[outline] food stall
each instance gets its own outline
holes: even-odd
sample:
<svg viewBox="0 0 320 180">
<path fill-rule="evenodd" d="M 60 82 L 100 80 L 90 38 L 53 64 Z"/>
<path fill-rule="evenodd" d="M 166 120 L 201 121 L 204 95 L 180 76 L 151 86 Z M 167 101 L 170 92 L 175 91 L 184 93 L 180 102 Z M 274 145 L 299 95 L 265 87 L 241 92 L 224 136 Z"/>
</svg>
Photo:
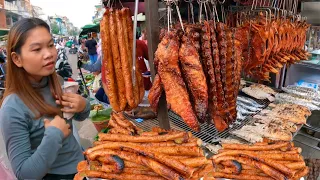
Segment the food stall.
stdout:
<svg viewBox="0 0 320 180">
<path fill-rule="evenodd" d="M 161 2 L 149 0 L 145 2 L 149 58 L 153 84 L 148 96 L 150 107 L 157 114 L 157 118 L 141 121 L 128 117 L 127 112 L 138 107 L 144 95 L 142 77 L 136 65 L 134 28 L 137 24 L 131 22 L 131 15 L 128 8 L 113 9 L 108 5 L 100 26 L 103 49 L 103 74 L 104 88 L 109 98 L 113 111 L 110 119 L 108 132 L 98 134 L 98 141 L 84 153 L 89 161 L 79 162 L 77 178 L 87 177 L 111 179 L 232 179 L 299 179 L 307 175 L 309 180 L 315 178 L 319 175 L 317 168 L 319 161 L 312 159 L 305 161 L 303 156 L 304 148 L 299 147 L 293 138 L 301 136 L 301 128 L 310 122 L 308 117 L 320 108 L 320 94 L 317 90 L 297 85 L 286 86 L 281 89 L 265 86 L 264 82 L 270 82 L 270 74 L 280 74 L 285 66 L 297 63 L 311 56 L 304 49 L 308 25 L 298 13 L 299 1 L 211 1 L 185 1 L 191 14 L 186 22 L 181 15 L 179 1 L 167 1 Z M 158 12 L 160 3 L 164 3 L 167 10 L 167 26 L 160 29 Z M 200 17 L 194 17 L 193 9 L 196 5 Z M 256 80 L 250 83 L 241 78 Z M 178 21 L 173 22 L 173 15 Z"/>
</svg>

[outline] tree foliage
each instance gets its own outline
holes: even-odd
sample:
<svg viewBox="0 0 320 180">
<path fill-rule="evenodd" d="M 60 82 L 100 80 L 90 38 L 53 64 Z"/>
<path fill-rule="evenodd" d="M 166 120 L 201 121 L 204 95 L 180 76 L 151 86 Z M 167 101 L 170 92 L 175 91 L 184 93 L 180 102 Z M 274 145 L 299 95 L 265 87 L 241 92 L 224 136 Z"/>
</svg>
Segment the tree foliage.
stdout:
<svg viewBox="0 0 320 180">
<path fill-rule="evenodd" d="M 59 34 L 59 30 L 60 32 L 59 27 L 57 23 L 52 23 L 50 24 L 51 28 L 51 33 L 54 34 Z"/>
<path fill-rule="evenodd" d="M 68 30 L 68 34 L 71 36 L 78 36 L 79 34 L 79 32 L 77 28 L 75 27 L 73 28 L 72 28 Z"/>
</svg>

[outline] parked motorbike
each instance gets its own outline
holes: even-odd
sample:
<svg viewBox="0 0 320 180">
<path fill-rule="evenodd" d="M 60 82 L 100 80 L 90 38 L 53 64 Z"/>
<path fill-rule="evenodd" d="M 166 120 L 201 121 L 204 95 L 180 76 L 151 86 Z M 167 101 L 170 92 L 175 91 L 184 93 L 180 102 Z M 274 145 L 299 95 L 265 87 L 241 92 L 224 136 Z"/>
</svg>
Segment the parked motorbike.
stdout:
<svg viewBox="0 0 320 180">
<path fill-rule="evenodd" d="M 78 60 L 84 61 L 88 61 L 89 59 L 89 58 L 88 54 L 86 50 L 81 50 L 83 49 L 79 48 L 78 53 Z"/>
<path fill-rule="evenodd" d="M 72 54 L 76 54 L 78 51 L 78 49 L 73 43 L 70 49 L 69 48 L 69 53 Z"/>
<path fill-rule="evenodd" d="M 57 74 L 58 74 L 65 79 L 67 79 L 71 77 L 73 73 L 72 74 L 72 69 L 69 63 L 68 64 L 68 60 L 65 49 L 63 48 L 58 50 L 58 57 L 57 61 L 55 65 L 55 67 Z"/>
</svg>

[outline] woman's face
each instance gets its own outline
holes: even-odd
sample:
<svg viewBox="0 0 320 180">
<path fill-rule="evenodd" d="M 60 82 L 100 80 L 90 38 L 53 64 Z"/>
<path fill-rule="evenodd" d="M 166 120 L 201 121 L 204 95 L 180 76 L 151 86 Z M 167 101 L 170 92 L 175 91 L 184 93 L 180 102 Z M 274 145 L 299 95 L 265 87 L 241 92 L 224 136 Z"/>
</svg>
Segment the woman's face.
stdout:
<svg viewBox="0 0 320 180">
<path fill-rule="evenodd" d="M 17 55 L 17 60 L 14 61 L 18 67 L 23 67 L 30 76 L 31 80 L 40 81 L 42 77 L 47 76 L 51 74 L 55 71 L 55 64 L 57 57 L 57 51 L 54 45 L 54 42 L 51 35 L 46 28 L 42 27 L 38 27 L 28 32 L 28 36 L 24 44 L 21 48 L 21 52 L 20 55 Z"/>
</svg>

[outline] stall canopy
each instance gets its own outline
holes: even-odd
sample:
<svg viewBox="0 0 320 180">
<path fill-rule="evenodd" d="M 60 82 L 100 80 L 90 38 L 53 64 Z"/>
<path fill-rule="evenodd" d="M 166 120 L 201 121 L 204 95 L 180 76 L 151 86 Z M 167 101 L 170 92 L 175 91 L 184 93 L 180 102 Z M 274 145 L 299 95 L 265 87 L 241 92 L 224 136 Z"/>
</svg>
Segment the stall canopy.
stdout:
<svg viewBox="0 0 320 180">
<path fill-rule="evenodd" d="M 82 27 L 82 30 L 79 36 L 81 37 L 82 36 L 86 35 L 91 32 L 96 32 L 96 33 L 100 31 L 100 23 L 96 23 L 98 24 L 88 24 Z"/>
<path fill-rule="evenodd" d="M 1 29 L 0 27 L 0 36 L 3 36 L 8 34 L 9 30 L 10 29 Z"/>
</svg>

